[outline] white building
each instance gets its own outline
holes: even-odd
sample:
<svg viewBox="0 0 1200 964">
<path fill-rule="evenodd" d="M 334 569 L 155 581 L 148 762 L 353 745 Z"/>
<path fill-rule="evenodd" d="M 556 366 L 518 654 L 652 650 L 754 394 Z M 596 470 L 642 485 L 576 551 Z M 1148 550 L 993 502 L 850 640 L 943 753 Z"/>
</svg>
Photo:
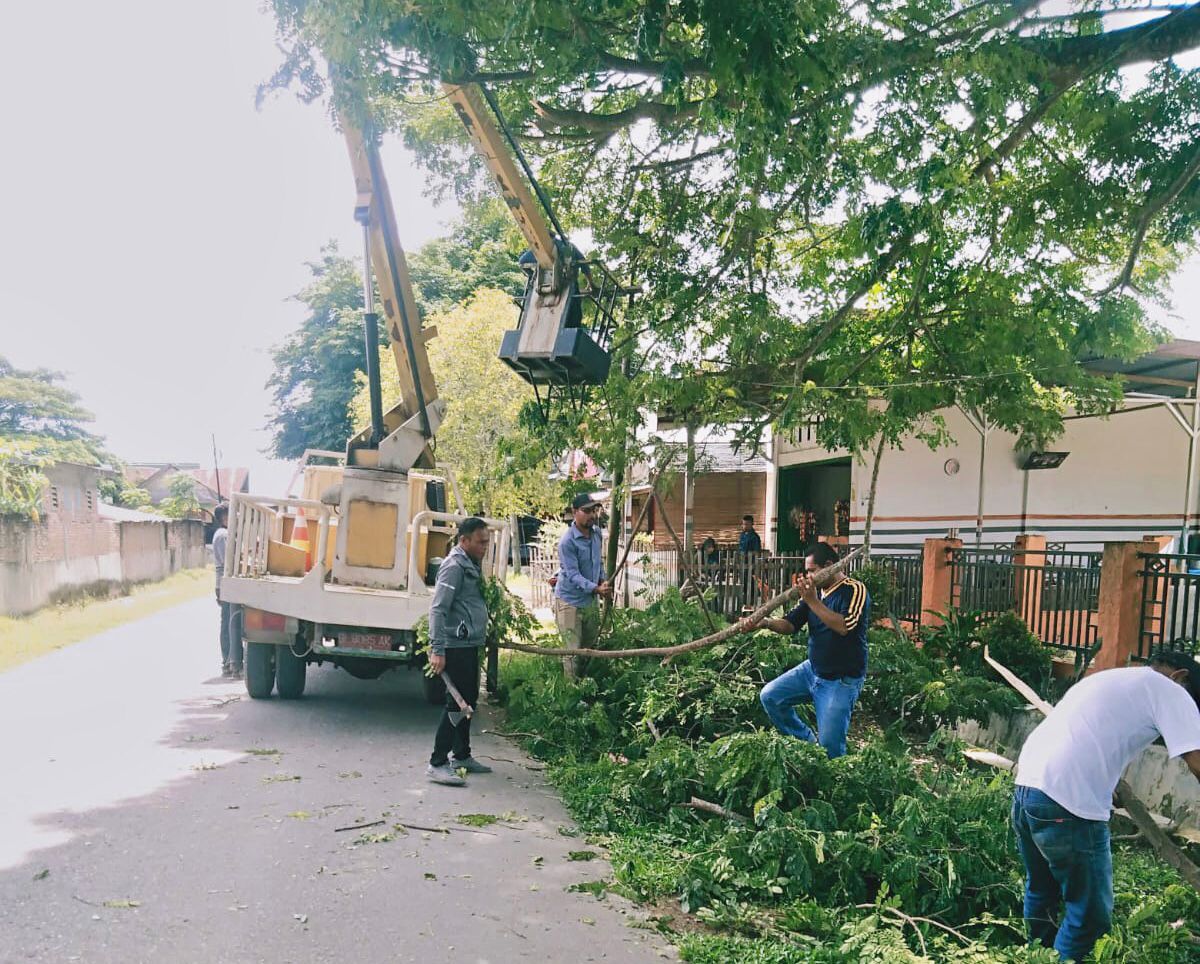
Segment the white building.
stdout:
<svg viewBox="0 0 1200 964">
<path fill-rule="evenodd" d="M 872 541 L 875 546 L 916 543 L 954 531 L 967 543 L 1009 543 L 1020 533 L 1043 533 L 1050 542 L 1080 543 L 1138 539 L 1147 534 L 1181 535 L 1186 527 L 1198 552 L 1196 438 L 1200 431 L 1197 391 L 1200 375 L 1200 342 L 1176 340 L 1129 364 L 1103 361 L 1088 364 L 1091 370 L 1122 373 L 1127 381 L 1124 405 L 1108 417 L 1069 416 L 1052 452 L 1065 454 L 1057 467 L 1027 468 L 1031 453 L 1017 450 L 1014 435 L 984 425 L 957 408 L 941 412 L 955 443 L 935 450 L 913 437 L 900 449 L 886 449 L 881 460 Z M 819 536 L 839 536 L 854 544 L 861 539 L 870 489 L 871 456 L 853 460 L 847 452 L 821 449 L 810 426 L 791 437 L 775 438 L 773 467 L 766 494 L 770 549 L 791 552 Z M 798 524 L 816 531 L 801 533 Z"/>
</svg>

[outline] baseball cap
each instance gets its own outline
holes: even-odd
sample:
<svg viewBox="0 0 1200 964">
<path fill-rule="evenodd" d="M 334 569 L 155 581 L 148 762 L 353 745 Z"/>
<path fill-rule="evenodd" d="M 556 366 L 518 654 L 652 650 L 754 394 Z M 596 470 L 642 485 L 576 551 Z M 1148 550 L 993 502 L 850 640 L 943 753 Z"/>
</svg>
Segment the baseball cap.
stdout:
<svg viewBox="0 0 1200 964">
<path fill-rule="evenodd" d="M 585 492 L 575 496 L 571 504 L 573 510 L 579 510 L 601 505 L 591 494 Z"/>
</svg>

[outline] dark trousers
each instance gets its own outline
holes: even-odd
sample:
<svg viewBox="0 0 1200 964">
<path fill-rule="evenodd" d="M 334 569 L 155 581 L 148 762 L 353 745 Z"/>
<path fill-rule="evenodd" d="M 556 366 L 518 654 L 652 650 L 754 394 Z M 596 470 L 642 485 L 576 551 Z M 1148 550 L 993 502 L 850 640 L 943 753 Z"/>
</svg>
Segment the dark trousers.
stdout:
<svg viewBox="0 0 1200 964">
<path fill-rule="evenodd" d="M 1108 822 L 1088 820 L 1075 816 L 1041 791 L 1018 785 L 1013 798 L 1012 822 L 1026 875 L 1024 913 L 1030 941 L 1057 950 L 1062 960 L 1082 960 L 1111 925 L 1113 902 L 1113 877 Z M 1062 923 L 1058 922 L 1059 909 L 1065 905 Z"/>
<path fill-rule="evenodd" d="M 430 759 L 431 765 L 438 766 L 446 764 L 451 750 L 457 759 L 464 759 L 470 756 L 470 718 L 465 717 L 451 694 L 447 690 L 444 708 L 435 737 L 433 752 Z M 473 708 L 477 708 L 479 689 L 479 647 L 447 648 L 445 672 L 466 702 Z"/>
<path fill-rule="evenodd" d="M 225 602 L 219 602 L 220 614 L 220 648 L 223 665 L 239 669 L 243 666 L 243 649 L 240 614 L 240 608 L 234 604 Z"/>
</svg>

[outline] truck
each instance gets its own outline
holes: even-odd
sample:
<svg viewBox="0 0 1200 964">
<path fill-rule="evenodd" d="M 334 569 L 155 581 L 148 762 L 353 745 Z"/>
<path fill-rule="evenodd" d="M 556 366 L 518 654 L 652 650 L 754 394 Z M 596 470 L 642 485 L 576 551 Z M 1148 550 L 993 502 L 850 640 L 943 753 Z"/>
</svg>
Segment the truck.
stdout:
<svg viewBox="0 0 1200 964">
<path fill-rule="evenodd" d="M 437 329 L 422 326 L 380 157 L 378 136 L 368 121 L 358 126 L 341 119 L 356 189 L 354 216 L 363 231 L 364 349 L 370 400 L 370 426 L 347 441 L 345 452 L 306 452 L 300 496 L 232 495 L 220 598 L 240 610 L 246 690 L 251 698 L 296 699 L 303 695 L 308 666 L 329 663 L 363 679 L 374 679 L 393 668 L 423 666 L 416 628 L 429 609 L 438 566 L 453 544 L 457 523 L 467 515 L 452 472 L 438 466 L 432 444 L 448 403 L 439 397 L 426 349 Z M 540 405 L 571 398 L 606 379 L 609 367 L 608 343 L 622 299 L 633 296 L 601 264 L 584 260 L 570 244 L 489 92 L 479 85 L 445 85 L 446 95 L 497 183 L 529 246 L 527 280 L 516 329 L 505 333 L 499 356 L 530 385 Z M 400 402 L 383 412 L 373 276 L 400 386 Z M 509 560 L 511 531 L 507 520 L 488 519 L 493 536 L 483 575 L 504 581 Z M 488 638 L 487 689 L 495 692 L 498 672 L 496 640 Z M 442 700 L 441 680 L 425 677 L 425 694 L 434 703 Z"/>
</svg>

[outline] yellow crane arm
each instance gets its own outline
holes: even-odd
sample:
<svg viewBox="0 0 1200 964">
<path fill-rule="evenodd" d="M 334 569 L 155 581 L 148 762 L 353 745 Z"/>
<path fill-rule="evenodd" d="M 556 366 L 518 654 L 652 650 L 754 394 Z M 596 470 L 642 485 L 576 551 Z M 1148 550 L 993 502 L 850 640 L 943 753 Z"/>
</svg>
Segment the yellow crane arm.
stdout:
<svg viewBox="0 0 1200 964">
<path fill-rule="evenodd" d="M 517 223 L 539 266 L 545 272 L 554 272 L 558 266 L 558 253 L 555 239 L 524 178 L 513 159 L 512 151 L 493 119 L 479 87 L 475 84 L 457 85 L 447 83 L 442 85 L 451 104 L 467 131 L 475 147 L 497 182 L 505 202 Z"/>
<path fill-rule="evenodd" d="M 425 346 L 436 334 L 436 328 L 423 328 L 397 226 L 392 202 L 377 145 L 355 127 L 345 123 L 344 130 L 356 186 L 356 218 L 366 226 L 371 265 L 379 291 L 385 321 L 401 389 L 401 401 L 384 415 L 384 426 L 389 435 L 407 424 L 427 440 L 435 433 L 445 406 L 439 402 L 436 385 Z M 368 447 L 370 429 L 351 440 L 350 452 Z M 427 449 L 412 465 L 430 467 L 435 463 Z"/>
</svg>

